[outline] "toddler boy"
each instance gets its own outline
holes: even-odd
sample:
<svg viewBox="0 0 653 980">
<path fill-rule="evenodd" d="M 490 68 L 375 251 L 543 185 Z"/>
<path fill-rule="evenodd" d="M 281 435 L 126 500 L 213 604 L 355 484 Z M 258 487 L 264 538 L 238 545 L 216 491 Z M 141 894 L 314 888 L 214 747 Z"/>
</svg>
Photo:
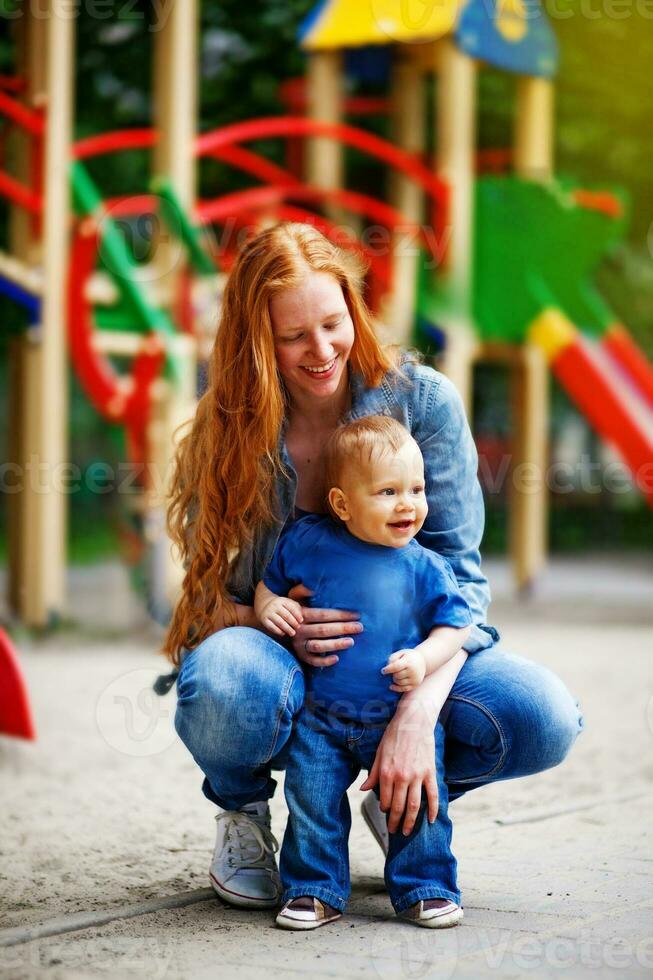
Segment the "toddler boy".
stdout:
<svg viewBox="0 0 653 980">
<path fill-rule="evenodd" d="M 456 654 L 467 637 L 472 617 L 447 560 L 415 541 L 427 515 L 423 460 L 418 446 L 405 428 L 392 418 L 373 415 L 336 429 L 326 447 L 325 478 L 330 516 L 310 514 L 292 523 L 282 536 L 255 596 L 255 609 L 262 626 L 280 636 L 293 636 L 302 621 L 302 606 L 285 596 L 299 581 L 313 593 L 309 603 L 320 608 L 357 608 L 364 628 L 352 647 L 340 652 L 338 662 L 327 668 L 307 668 L 307 698 L 294 726 L 285 778 L 289 817 L 279 864 L 284 891 L 277 925 L 291 929 L 312 929 L 341 917 L 350 891 L 347 842 L 351 819 L 346 792 L 362 768 L 370 770 L 381 738 L 399 698 Z M 443 773 L 443 729 L 438 725 L 436 744 L 439 810 L 434 824 L 428 821 L 423 803 L 411 834 L 391 833 L 384 877 L 396 914 L 421 926 L 438 927 L 456 924 L 462 918 Z"/>
</svg>

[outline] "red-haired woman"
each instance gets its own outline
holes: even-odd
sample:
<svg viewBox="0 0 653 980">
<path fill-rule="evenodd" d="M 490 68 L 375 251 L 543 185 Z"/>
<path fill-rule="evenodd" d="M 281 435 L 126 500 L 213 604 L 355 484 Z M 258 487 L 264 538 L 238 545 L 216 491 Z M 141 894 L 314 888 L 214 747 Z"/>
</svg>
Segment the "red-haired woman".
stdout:
<svg viewBox="0 0 653 980">
<path fill-rule="evenodd" d="M 218 837 L 209 875 L 217 894 L 234 905 L 271 909 L 279 900 L 279 882 L 267 805 L 276 785 L 270 771 L 284 768 L 284 750 L 304 697 L 303 665 L 328 669 L 361 630 L 357 610 L 305 608 L 304 623 L 284 646 L 264 630 L 254 614 L 253 595 L 285 524 L 306 512 L 323 512 L 323 446 L 339 422 L 367 415 L 391 414 L 406 426 L 420 446 L 425 463 L 428 516 L 417 540 L 449 559 L 476 622 L 464 650 L 402 699 L 384 734 L 365 785 L 370 791 L 362 806 L 366 821 L 383 847 L 388 833 L 412 831 L 420 807 L 443 808 L 467 791 L 494 781 L 537 772 L 562 762 L 583 724 L 577 704 L 559 679 L 546 668 L 499 649 L 497 631 L 485 623 L 490 597 L 478 550 L 485 522 L 475 448 L 459 397 L 447 378 L 400 351 L 379 345 L 361 293 L 363 271 L 356 259 L 306 224 L 281 224 L 261 232 L 244 246 L 229 276 L 205 394 L 178 449 L 168 525 L 186 567 L 183 589 L 166 636 L 165 652 L 179 669 L 176 729 L 205 775 L 203 791 L 217 806 Z M 438 792 L 434 732 L 438 718 L 446 736 L 446 754 Z M 306 594 L 300 584 L 291 593 L 294 599 Z"/>
</svg>

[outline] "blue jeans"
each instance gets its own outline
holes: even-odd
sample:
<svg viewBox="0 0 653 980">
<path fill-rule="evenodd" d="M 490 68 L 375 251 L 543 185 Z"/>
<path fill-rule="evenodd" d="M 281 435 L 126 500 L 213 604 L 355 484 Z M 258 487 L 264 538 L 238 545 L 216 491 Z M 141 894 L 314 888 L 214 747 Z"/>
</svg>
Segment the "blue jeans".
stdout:
<svg viewBox="0 0 653 980">
<path fill-rule="evenodd" d="M 233 626 L 211 635 L 184 658 L 178 679 L 178 702 L 175 723 L 178 734 L 205 775 L 203 790 L 207 798 L 226 809 L 239 809 L 247 803 L 271 798 L 276 784 L 270 771 L 285 768 L 288 759 L 289 737 L 304 700 L 304 676 L 300 664 L 286 648 L 257 629 Z M 577 703 L 557 676 L 547 668 L 494 647 L 469 655 L 439 716 L 445 739 L 437 739 L 436 768 L 439 787 L 449 790 L 441 798 L 442 820 L 448 820 L 445 800 L 452 801 L 470 790 L 495 781 L 529 775 L 562 763 L 583 725 Z"/>
<path fill-rule="evenodd" d="M 348 848 L 351 814 L 346 791 L 362 770 L 370 770 L 386 724 L 367 725 L 342 721 L 325 711 L 314 711 L 305 705 L 295 722 L 287 764 L 284 786 L 289 815 L 281 853 L 280 870 L 284 890 L 282 902 L 304 895 L 314 896 L 343 911 L 350 892 Z M 390 844 L 385 866 L 385 882 L 395 911 L 399 912 L 425 898 L 447 898 L 459 903 L 460 897 L 456 882 L 456 861 L 451 852 L 452 827 L 448 814 L 448 796 L 444 773 L 445 732 L 438 722 L 435 734 L 439 805 L 436 821 L 430 825 L 424 804 L 420 809 L 413 831 L 407 837 L 400 831 L 390 835 Z"/>
</svg>

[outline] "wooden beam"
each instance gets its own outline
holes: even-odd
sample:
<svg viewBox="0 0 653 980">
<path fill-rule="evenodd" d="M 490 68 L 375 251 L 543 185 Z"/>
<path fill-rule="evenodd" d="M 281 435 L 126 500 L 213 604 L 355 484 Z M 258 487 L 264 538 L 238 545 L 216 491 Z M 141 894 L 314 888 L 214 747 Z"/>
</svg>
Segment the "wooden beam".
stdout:
<svg viewBox="0 0 653 980">
<path fill-rule="evenodd" d="M 514 466 L 524 472 L 547 474 L 549 462 L 548 440 L 550 420 L 548 369 L 541 353 L 527 343 L 521 349 L 521 368 L 514 375 L 513 400 Z M 554 89 L 551 80 L 534 77 L 520 77 L 518 81 L 514 129 L 514 162 L 516 174 L 528 180 L 547 181 L 552 176 L 554 164 Z M 509 515 L 509 538 L 515 576 L 518 588 L 531 588 L 546 558 L 549 516 L 549 496 L 546 478 L 539 483 L 530 485 L 529 489 L 514 487 Z"/>
<path fill-rule="evenodd" d="M 0 275 L 20 287 L 26 292 L 32 295 L 37 296 L 42 293 L 43 281 L 41 273 L 37 270 L 11 255 L 0 251 Z"/>
<path fill-rule="evenodd" d="M 27 443 L 27 397 L 26 338 L 22 336 L 11 341 L 8 351 L 9 360 L 8 427 L 9 432 L 8 461 L 20 476 L 20 483 L 24 487 L 29 447 Z M 21 17 L 12 24 L 15 34 L 17 74 L 26 79 L 27 85 L 24 97 L 28 105 L 33 106 L 37 100 L 42 105 L 45 82 L 45 66 L 42 57 L 36 58 L 36 50 L 44 51 L 45 23 L 32 17 Z M 8 531 L 8 605 L 17 616 L 22 615 L 23 597 L 29 587 L 25 569 L 25 491 L 8 494 L 6 499 Z M 32 217 L 23 209 L 15 206 L 10 208 L 9 225 L 9 239 L 11 254 L 27 265 L 40 259 L 40 243 L 34 239 Z M 9 150 L 13 172 L 24 175 L 30 171 L 30 136 L 17 128 L 10 135 Z"/>
<path fill-rule="evenodd" d="M 307 115 L 311 118 L 336 123 L 343 122 L 343 65 L 342 52 L 338 50 L 312 52 L 308 54 L 306 83 Z M 308 140 L 306 159 L 308 183 L 323 189 L 342 189 L 345 179 L 343 146 L 339 141 L 326 137 L 315 137 Z M 335 205 L 326 205 L 325 211 L 331 220 L 337 223 L 346 223 L 355 233 L 359 229 L 354 217 Z"/>
<path fill-rule="evenodd" d="M 517 85 L 514 130 L 514 164 L 516 173 L 528 179 L 537 180 L 546 180 L 553 174 L 554 158 L 554 91 L 552 82 L 547 79 L 532 77 L 519 77 Z"/>
<path fill-rule="evenodd" d="M 412 342 L 416 303 L 416 292 L 420 243 L 418 233 L 408 226 L 395 231 L 393 243 L 393 291 L 382 309 L 379 319 L 385 329 L 379 331 L 383 342 L 391 342 L 406 346 Z M 422 154 L 426 145 L 426 115 L 424 80 L 421 68 L 414 58 L 402 56 L 401 49 L 395 52 L 392 81 L 392 107 L 391 126 L 393 143 L 410 153 Z M 408 221 L 419 228 L 424 220 L 424 195 L 422 189 L 413 181 L 395 172 L 390 172 L 389 201 Z"/>
<path fill-rule="evenodd" d="M 38 261 L 42 269 L 42 301 L 40 330 L 35 327 L 12 345 L 12 388 L 20 387 L 11 397 L 12 454 L 21 469 L 23 490 L 10 501 L 10 520 L 15 527 L 10 538 L 10 581 L 9 598 L 12 608 L 28 626 L 45 627 L 62 613 L 64 608 L 67 522 L 67 496 L 63 478 L 68 457 L 68 381 L 66 331 L 66 288 L 68 253 L 69 181 L 68 164 L 72 125 L 74 44 L 74 19 L 62 15 L 55 0 L 50 0 L 37 16 L 27 7 L 19 25 L 19 71 L 27 80 L 26 101 L 31 105 L 44 105 L 48 116 L 44 140 L 44 206 L 40 239 L 30 218 L 13 210 L 10 232 L 12 254 L 27 266 Z M 16 142 L 16 162 L 28 172 L 29 149 L 23 137 Z"/>
<path fill-rule="evenodd" d="M 88 279 L 84 288 L 84 296 L 87 301 L 97 306 L 110 307 L 116 305 L 120 299 L 120 291 L 113 277 L 97 269 Z M 158 306 L 170 306 L 174 299 L 174 283 L 167 278 L 161 279 L 154 264 L 143 264 L 138 267 L 139 275 L 147 285 L 147 300 Z M 3 270 L 0 262 L 0 272 Z"/>
<path fill-rule="evenodd" d="M 70 209 L 69 180 L 69 154 L 72 132 L 74 69 L 74 19 L 61 14 L 56 0 L 48 0 L 45 24 L 45 80 L 47 120 L 44 144 L 44 200 L 42 242 L 43 293 L 41 332 L 24 350 L 27 381 L 26 446 L 28 471 L 25 490 L 24 538 L 25 556 L 24 580 L 21 598 L 22 618 L 31 626 L 46 626 L 63 612 L 65 593 L 67 518 L 67 494 L 62 482 L 63 469 L 68 461 L 68 391 L 66 286 L 68 270 L 68 225 Z"/>
<path fill-rule="evenodd" d="M 160 15 L 152 34 L 155 43 L 154 64 L 154 123 L 160 134 L 154 152 L 154 173 L 170 180 L 182 206 L 192 212 L 196 198 L 196 160 L 194 150 L 196 131 L 198 88 L 198 37 L 199 15 L 197 0 L 165 0 L 159 5 Z"/>
<path fill-rule="evenodd" d="M 93 333 L 92 344 L 94 350 L 106 355 L 129 357 L 136 357 L 141 350 L 144 342 L 144 335 L 140 333 L 115 330 L 100 330 L 96 329 Z"/>
<path fill-rule="evenodd" d="M 154 156 L 154 174 L 169 181 L 181 205 L 189 215 L 193 215 L 196 199 L 196 159 L 194 151 L 196 132 L 198 85 L 198 38 L 199 12 L 197 0 L 164 0 L 153 36 L 155 44 L 154 73 L 154 123 L 160 134 Z M 150 546 L 150 596 L 155 612 L 163 616 L 176 601 L 184 572 L 173 556 L 165 528 L 165 511 L 175 445 L 173 435 L 176 428 L 194 416 L 196 404 L 197 344 L 188 334 L 174 339 L 177 362 L 180 368 L 180 382 L 174 386 L 162 380 L 153 386 L 153 407 L 148 436 L 150 462 L 154 475 L 146 494 L 148 538 Z M 164 229 L 154 260 L 160 269 L 159 292 L 161 296 L 176 296 L 176 280 L 187 260 L 179 235 Z"/>
<path fill-rule="evenodd" d="M 548 535 L 548 487 L 547 478 L 549 462 L 549 371 L 545 355 L 541 349 L 531 344 L 514 344 L 498 341 L 485 341 L 477 349 L 477 362 L 500 365 L 508 368 L 510 381 L 511 451 L 511 470 L 509 496 L 508 544 L 516 583 L 520 590 L 528 590 L 533 586 L 546 558 Z"/>
<path fill-rule="evenodd" d="M 483 363 L 487 363 L 505 365 L 516 368 L 520 366 L 522 358 L 520 347 L 519 345 L 501 341 L 484 341 L 479 345 L 477 353 L 477 360 Z"/>
<path fill-rule="evenodd" d="M 446 283 L 452 314 L 445 325 L 447 332 L 447 346 L 441 367 L 457 385 L 469 416 L 471 412 L 473 393 L 472 363 L 477 344 L 472 318 L 471 304 L 473 277 L 472 260 L 473 248 L 474 196 L 476 133 L 476 94 L 477 72 L 476 62 L 459 49 L 452 38 L 446 38 L 437 45 L 437 109 L 436 128 L 438 173 L 450 187 Z"/>
<path fill-rule="evenodd" d="M 548 494 L 547 479 L 549 460 L 549 370 L 543 350 L 527 343 L 519 347 L 520 363 L 512 367 L 512 444 L 513 462 L 511 474 L 510 499 L 509 543 L 516 583 L 520 590 L 530 590 L 545 562 L 548 534 Z"/>
</svg>

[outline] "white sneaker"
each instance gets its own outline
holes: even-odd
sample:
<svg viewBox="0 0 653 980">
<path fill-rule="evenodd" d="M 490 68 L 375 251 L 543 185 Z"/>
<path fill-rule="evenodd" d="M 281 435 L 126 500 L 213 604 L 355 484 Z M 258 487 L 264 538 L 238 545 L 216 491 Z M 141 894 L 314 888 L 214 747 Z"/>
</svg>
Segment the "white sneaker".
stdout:
<svg viewBox="0 0 653 980">
<path fill-rule="evenodd" d="M 212 886 L 221 899 L 234 906 L 263 909 L 276 907 L 280 899 L 281 887 L 275 856 L 279 846 L 270 829 L 270 814 L 267 801 L 250 803 L 238 811 L 219 810 L 216 816 L 217 836 L 215 849 L 210 869 L 210 878 Z"/>
<path fill-rule="evenodd" d="M 463 909 L 454 902 L 449 900 L 436 898 L 419 901 L 409 908 L 398 914 L 399 918 L 408 921 L 417 926 L 429 928 L 448 928 L 458 925 L 464 917 Z"/>
<path fill-rule="evenodd" d="M 299 931 L 312 930 L 340 919 L 343 915 L 337 909 L 312 896 L 303 896 L 291 900 L 286 903 L 276 918 L 276 925 L 284 929 Z"/>
<path fill-rule="evenodd" d="M 377 797 L 373 791 L 369 791 L 365 797 L 361 805 L 361 811 L 366 824 L 379 845 L 386 856 L 389 848 L 389 837 L 386 814 L 381 811 Z"/>
</svg>

